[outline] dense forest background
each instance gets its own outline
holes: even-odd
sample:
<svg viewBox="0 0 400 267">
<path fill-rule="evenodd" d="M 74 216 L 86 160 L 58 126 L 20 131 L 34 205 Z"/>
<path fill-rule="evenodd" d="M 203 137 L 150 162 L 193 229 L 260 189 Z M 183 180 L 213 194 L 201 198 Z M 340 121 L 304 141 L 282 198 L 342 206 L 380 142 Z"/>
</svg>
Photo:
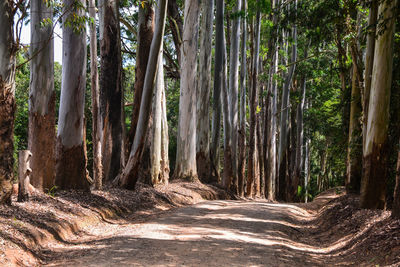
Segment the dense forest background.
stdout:
<svg viewBox="0 0 400 267">
<path fill-rule="evenodd" d="M 133 189 L 137 180 L 148 184 L 167 183 L 169 178 L 199 179 L 207 183 L 218 183 L 237 194 L 289 201 L 309 201 L 320 192 L 335 186 L 346 185 L 348 192 L 362 193 L 365 207 L 380 208 L 392 206 L 396 180 L 400 132 L 400 25 L 398 1 L 312 0 L 287 1 L 247 0 L 231 0 L 214 2 L 202 0 L 136 1 L 68 1 L 43 1 L 55 17 L 39 18 L 40 29 L 48 28 L 51 37 L 55 23 L 63 23 L 63 34 L 82 36 L 84 62 L 65 61 L 68 54 L 63 56 L 63 66 L 54 62 L 54 121 L 53 128 L 58 130 L 57 143 L 61 140 L 60 119 L 75 107 L 60 108 L 64 91 L 72 90 L 65 81 L 77 80 L 72 71 L 67 74 L 61 69 L 71 70 L 80 65 L 84 66 L 83 101 L 75 102 L 83 106 L 83 149 L 85 156 L 78 160 L 88 162 L 82 166 L 89 173 L 73 179 L 85 179 L 99 189 L 106 183 Z M 22 46 L 16 51 L 15 96 L 16 101 L 13 155 L 14 182 L 18 176 L 18 151 L 32 149 L 29 144 L 32 89 L 33 66 L 37 51 L 28 46 Z M 88 187 L 79 182 L 70 183 L 67 178 L 71 173 L 59 176 L 63 168 L 56 166 L 49 186 L 38 188 L 47 192 L 55 189 Z M 32 24 L 32 1 L 10 1 L 15 9 L 16 33 L 20 25 L 18 17 Z M 102 164 L 96 163 L 96 132 L 101 132 Z M 368 158 L 368 140 L 375 140 L 377 157 Z M 93 93 L 93 65 L 99 72 L 97 95 Z M 65 44 L 69 39 L 63 37 L 63 49 L 77 49 L 77 43 Z M 93 3 L 97 6 L 98 16 L 88 16 Z M 369 59 L 371 42 L 375 44 L 375 59 Z M 101 176 L 95 170 L 101 165 L 106 169 Z M 57 147 L 57 164 L 64 162 Z M 368 122 L 368 114 L 379 114 Z M 373 137 L 368 137 L 367 132 L 379 132 Z M 49 44 L 42 40 L 38 49 Z M 94 29 L 95 41 L 88 33 Z M 387 102 L 378 102 L 380 94 Z M 18 35 L 11 40 L 18 45 Z M 100 48 L 92 51 L 93 42 Z M 65 168 L 75 168 L 72 163 Z"/>
</svg>

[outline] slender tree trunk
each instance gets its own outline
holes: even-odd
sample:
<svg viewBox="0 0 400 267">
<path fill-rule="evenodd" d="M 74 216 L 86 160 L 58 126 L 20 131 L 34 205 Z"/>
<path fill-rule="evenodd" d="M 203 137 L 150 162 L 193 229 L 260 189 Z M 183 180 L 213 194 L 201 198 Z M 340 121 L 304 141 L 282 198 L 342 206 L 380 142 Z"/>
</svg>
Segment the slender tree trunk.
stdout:
<svg viewBox="0 0 400 267">
<path fill-rule="evenodd" d="M 113 180 L 118 174 L 123 164 L 122 159 L 122 135 L 123 131 L 122 110 L 122 68 L 120 38 L 119 13 L 119 0 L 99 0 L 100 14 L 100 54 L 101 58 L 100 77 L 100 113 L 102 129 L 102 150 L 103 172 L 104 178 L 108 181 Z"/>
<path fill-rule="evenodd" d="M 86 178 L 86 163 L 84 149 L 84 111 L 86 78 L 86 33 L 84 28 L 78 34 L 72 27 L 66 26 L 66 22 L 74 14 L 81 16 L 85 15 L 83 9 L 74 10 L 69 8 L 74 4 L 75 0 L 65 0 L 64 3 L 67 11 L 63 18 L 63 63 L 61 93 L 58 124 L 56 162 L 56 178 L 55 183 L 61 189 L 80 189 L 89 190 L 89 183 Z M 85 7 L 85 1 L 81 0 L 81 4 Z"/>
<path fill-rule="evenodd" d="M 168 148 L 169 144 L 168 129 L 167 114 L 166 107 L 166 103 L 165 86 L 161 88 L 162 90 L 162 106 L 161 113 L 162 111 L 161 132 L 161 162 L 160 179 L 161 183 L 166 184 L 168 184 L 169 180 L 169 175 L 170 169 L 169 165 Z"/>
<path fill-rule="evenodd" d="M 211 182 L 217 182 L 220 180 L 219 163 L 219 149 L 221 126 L 221 114 L 222 110 L 221 106 L 222 102 L 222 92 L 224 72 L 223 65 L 224 67 L 224 60 L 223 56 L 224 46 L 224 1 L 222 0 L 220 1 L 216 1 L 216 27 L 215 42 L 215 56 L 214 77 L 213 100 L 212 134 L 211 138 L 210 155 L 211 164 L 212 164 L 210 176 Z"/>
<path fill-rule="evenodd" d="M 309 202 L 308 201 L 309 190 L 308 190 L 310 178 L 310 140 L 308 139 L 307 138 L 305 143 L 305 147 L 304 172 L 304 178 L 305 196 L 305 203 Z"/>
<path fill-rule="evenodd" d="M 30 49 L 31 55 L 35 55 L 30 62 L 30 71 L 31 75 L 30 80 L 29 115 L 29 129 L 28 148 L 33 155 L 30 161 L 30 165 L 33 171 L 30 177 L 31 184 L 41 191 L 48 190 L 54 186 L 55 172 L 55 146 L 56 142 L 55 119 L 55 102 L 54 79 L 54 48 L 52 36 L 52 28 L 50 25 L 42 26 L 42 21 L 46 19 L 53 20 L 53 10 L 42 0 L 31 0 L 31 44 Z"/>
<path fill-rule="evenodd" d="M 183 35 L 183 40 L 181 48 L 181 70 L 179 114 L 179 118 L 177 142 L 177 149 L 176 166 L 174 176 L 177 179 L 198 180 L 196 162 L 196 89 L 197 55 L 198 35 L 199 27 L 198 23 L 199 17 L 199 1 L 195 0 L 185 0 L 185 7 Z"/>
<path fill-rule="evenodd" d="M 136 55 L 135 82 L 134 87 L 134 98 L 132 115 L 131 120 L 131 124 L 126 143 L 125 152 L 128 156 L 134 139 L 137 125 L 139 118 L 139 114 L 141 106 L 141 102 L 146 71 L 150 50 L 150 48 L 154 32 L 154 11 L 153 6 L 150 2 L 146 2 L 143 8 L 141 4 L 139 5 L 138 20 L 137 52 Z"/>
<path fill-rule="evenodd" d="M 161 159 L 162 145 L 162 97 L 164 85 L 164 74 L 162 61 L 163 59 L 161 50 L 158 61 L 159 62 L 158 67 L 155 85 L 155 90 L 153 104 L 153 112 L 152 138 L 150 153 L 151 164 L 150 165 L 150 176 L 151 184 L 154 185 L 161 183 L 160 174 L 162 170 L 161 167 L 162 157 Z"/>
<path fill-rule="evenodd" d="M 279 166 L 278 170 L 279 176 L 279 197 L 281 200 L 285 200 L 284 196 L 286 191 L 285 187 L 287 176 L 287 171 L 285 166 L 288 156 L 286 152 L 287 150 L 288 122 L 289 106 L 290 90 L 290 86 L 292 82 L 293 75 L 295 70 L 296 64 L 292 64 L 286 77 L 282 95 L 281 111 L 280 132 L 279 145 L 278 158 Z M 295 25 L 292 32 L 293 36 L 294 43 L 292 45 L 291 63 L 296 62 L 297 58 L 297 30 Z"/>
<path fill-rule="evenodd" d="M 18 154 L 18 174 L 19 178 L 18 193 L 18 201 L 21 202 L 25 201 L 29 201 L 32 192 L 30 189 L 31 185 L 30 180 L 30 174 L 32 173 L 32 169 L 30 167 L 30 162 L 32 154 L 29 150 L 21 150 Z"/>
<path fill-rule="evenodd" d="M 230 46 L 229 86 L 230 96 L 230 103 L 232 108 L 230 116 L 231 124 L 231 142 L 232 153 L 231 151 L 232 159 L 232 184 L 230 185 L 233 192 L 238 193 L 238 132 L 239 128 L 238 124 L 239 120 L 239 105 L 238 97 L 239 93 L 238 89 L 239 75 L 239 56 L 240 34 L 240 16 L 236 16 L 232 22 L 232 28 Z M 237 0 L 235 7 L 234 12 L 237 13 L 241 11 L 242 0 Z"/>
<path fill-rule="evenodd" d="M 228 73 L 227 66 L 227 59 L 226 44 L 225 33 L 223 36 L 223 65 L 222 88 L 223 104 L 223 108 L 224 114 L 223 112 L 224 146 L 224 165 L 222 183 L 223 187 L 229 190 L 232 180 L 232 162 L 231 133 L 232 133 L 231 129 L 232 127 L 230 117 L 231 119 L 231 112 L 230 93 L 228 84 L 227 73 Z"/>
<path fill-rule="evenodd" d="M 169 26 L 170 26 L 173 39 L 175 45 L 175 49 L 179 66 L 181 63 L 181 47 L 182 41 L 183 25 L 182 16 L 181 16 L 177 2 L 177 0 L 169 0 L 168 3 L 168 9 L 167 7 Z"/>
<path fill-rule="evenodd" d="M 387 172 L 388 131 L 389 117 L 390 94 L 392 81 L 393 50 L 395 26 L 395 8 L 397 1 L 385 1 L 379 5 L 379 14 L 382 14 L 383 18 L 387 20 L 385 31 L 377 37 L 375 46 L 373 67 L 368 115 L 367 134 L 363 156 L 364 160 L 361 190 L 361 206 L 364 208 L 376 208 L 383 209 L 385 205 L 385 199 Z"/>
<path fill-rule="evenodd" d="M 258 168 L 257 147 L 257 117 L 258 95 L 258 76 L 259 58 L 260 36 L 260 16 L 261 18 L 260 10 L 258 10 L 257 13 L 255 29 L 254 56 L 253 54 L 252 74 L 251 78 L 252 82 L 251 88 L 250 111 L 250 125 L 249 148 L 248 171 L 246 196 L 252 196 L 253 194 L 258 192 L 259 184 Z M 256 188 L 256 192 L 252 191 L 254 185 Z"/>
<path fill-rule="evenodd" d="M 99 117 L 99 82 L 98 71 L 97 48 L 96 19 L 96 11 L 95 0 L 89 0 L 89 15 L 93 20 L 94 22 L 90 24 L 90 50 L 91 72 L 91 80 L 92 112 L 92 131 L 93 153 L 93 172 L 94 188 L 98 190 L 102 189 L 102 177 L 103 172 L 102 168 L 101 139 L 101 131 L 99 130 L 101 127 Z"/>
<path fill-rule="evenodd" d="M 156 26 L 153 39 L 152 40 L 145 78 L 139 116 L 139 120 L 136 128 L 135 137 L 131 150 L 128 161 L 118 181 L 122 187 L 129 189 L 134 189 L 139 176 L 138 172 L 142 158 L 148 129 L 148 123 L 151 112 L 151 103 L 156 80 L 156 76 L 158 68 L 158 64 L 162 64 L 159 60 L 163 45 L 163 39 L 164 35 L 165 23 L 167 4 L 168 0 L 159 0 L 157 5 Z"/>
<path fill-rule="evenodd" d="M 365 56 L 365 60 L 364 83 L 364 90 L 363 113 L 363 127 L 362 131 L 363 141 L 363 150 L 365 147 L 366 135 L 367 131 L 367 127 L 368 117 L 367 119 L 368 112 L 371 84 L 373 67 L 374 59 L 375 41 L 376 37 L 376 25 L 378 13 L 378 0 L 372 0 L 368 20 L 368 27 L 369 27 L 367 36 Z"/>
<path fill-rule="evenodd" d="M 349 135 L 348 133 L 347 165 L 346 190 L 349 193 L 359 193 L 362 173 L 362 126 L 360 122 L 362 108 L 361 101 L 361 89 L 362 79 L 359 74 L 358 51 L 357 45 L 354 42 L 351 46 L 351 53 L 353 62 L 352 67 L 352 84 L 350 108 Z"/>
<path fill-rule="evenodd" d="M 211 75 L 212 38 L 213 20 L 213 12 L 214 0 L 208 0 L 201 3 L 202 16 L 200 38 L 200 49 L 199 68 L 197 112 L 197 149 L 196 158 L 198 175 L 200 180 L 205 183 L 210 182 L 210 169 L 211 165 L 210 158 L 210 140 L 209 142 L 210 134 L 209 132 L 210 124 L 209 103 L 210 99 Z"/>
<path fill-rule="evenodd" d="M 246 18 L 243 18 L 242 23 L 241 58 L 240 81 L 240 107 L 239 112 L 240 112 L 239 135 L 239 146 L 238 169 L 238 190 L 239 196 L 244 197 L 244 184 L 246 164 L 246 90 L 247 58 L 246 54 L 247 50 L 246 44 L 247 40 L 247 23 Z M 247 8 L 247 0 L 243 0 L 242 11 L 245 15 Z"/>
<path fill-rule="evenodd" d="M 394 199 L 392 211 L 392 217 L 399 219 L 400 217 L 400 150 L 398 153 L 397 167 L 396 170 L 396 182 L 394 192 Z"/>
</svg>

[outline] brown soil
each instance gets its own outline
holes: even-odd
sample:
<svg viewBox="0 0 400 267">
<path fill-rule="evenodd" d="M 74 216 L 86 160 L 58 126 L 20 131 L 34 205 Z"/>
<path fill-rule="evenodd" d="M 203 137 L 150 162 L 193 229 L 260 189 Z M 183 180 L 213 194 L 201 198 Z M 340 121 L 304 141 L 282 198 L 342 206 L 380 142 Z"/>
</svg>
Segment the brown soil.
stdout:
<svg viewBox="0 0 400 267">
<path fill-rule="evenodd" d="M 0 211 L 0 266 L 6 265 L 93 266 L 278 266 L 367 266 L 400 265 L 400 220 L 390 219 L 390 212 L 384 211 L 359 209 L 357 196 L 341 194 L 342 188 L 327 191 L 308 204 L 294 204 L 270 203 L 264 200 L 227 200 L 232 198 L 219 188 L 193 183 L 175 182 L 166 187 L 151 188 L 140 185 L 135 192 L 116 189 L 93 193 L 61 192 L 55 197 L 41 194 L 28 203 L 16 203 L 8 208 L 3 207 Z M 222 199 L 226 200 L 203 201 L 205 199 Z M 194 205 L 176 208 L 188 204 Z"/>
</svg>

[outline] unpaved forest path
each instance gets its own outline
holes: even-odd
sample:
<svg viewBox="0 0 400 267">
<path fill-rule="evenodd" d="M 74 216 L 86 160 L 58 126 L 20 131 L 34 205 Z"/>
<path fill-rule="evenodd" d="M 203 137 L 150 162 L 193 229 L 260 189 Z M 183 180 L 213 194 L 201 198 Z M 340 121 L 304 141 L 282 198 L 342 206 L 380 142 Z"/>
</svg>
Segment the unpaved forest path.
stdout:
<svg viewBox="0 0 400 267">
<path fill-rule="evenodd" d="M 310 239 L 304 230 L 316 225 L 309 225 L 314 218 L 313 209 L 302 209 L 301 205 L 283 204 L 275 204 L 264 201 L 207 201 L 194 205 L 168 211 L 162 214 L 139 223 L 114 224 L 105 223 L 85 230 L 85 235 L 78 239 L 67 244 L 60 245 L 49 248 L 56 255 L 55 260 L 48 266 L 296 266 L 317 265 L 326 266 L 331 249 L 324 244 Z M 313 204 L 316 209 L 331 196 L 328 196 Z"/>
</svg>

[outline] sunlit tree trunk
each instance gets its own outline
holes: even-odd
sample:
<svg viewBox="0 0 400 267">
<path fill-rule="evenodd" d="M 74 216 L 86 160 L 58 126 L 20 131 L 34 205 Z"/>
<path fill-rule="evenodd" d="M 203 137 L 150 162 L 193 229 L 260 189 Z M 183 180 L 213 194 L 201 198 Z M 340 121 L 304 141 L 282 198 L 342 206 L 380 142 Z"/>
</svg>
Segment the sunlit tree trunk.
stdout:
<svg viewBox="0 0 400 267">
<path fill-rule="evenodd" d="M 390 101 L 390 94 L 392 82 L 393 48 L 394 43 L 395 21 L 395 8 L 397 1 L 385 1 L 379 5 L 379 14 L 382 14 L 383 19 L 387 20 L 385 29 L 383 33 L 377 36 L 374 53 L 374 59 L 368 115 L 367 134 L 363 156 L 364 160 L 361 190 L 361 206 L 364 208 L 376 208 L 383 209 L 385 205 L 385 198 L 387 174 L 388 144 L 389 109 Z"/>
<path fill-rule="evenodd" d="M 52 36 L 52 26 L 48 25 L 42 26 L 43 20 L 53 20 L 53 10 L 42 0 L 31 0 L 31 39 L 30 54 L 34 56 L 30 63 L 30 86 L 29 109 L 29 129 L 28 148 L 32 154 L 30 161 L 30 166 L 33 171 L 30 175 L 30 181 L 33 186 L 42 191 L 51 189 L 54 185 L 55 173 L 55 147 L 56 141 L 55 118 L 55 102 L 54 79 L 54 48 Z"/>
<path fill-rule="evenodd" d="M 59 189 L 89 189 L 89 183 L 86 178 L 86 162 L 84 150 L 84 111 L 86 80 L 86 33 L 84 28 L 78 33 L 74 28 L 66 25 L 66 21 L 76 14 L 78 16 L 84 16 L 84 11 L 81 7 L 78 10 L 69 8 L 74 4 L 75 0 L 65 0 L 64 4 L 66 12 L 63 18 L 63 60 L 61 92 L 58 125 L 57 141 L 56 164 L 56 178 L 55 182 Z M 85 1 L 81 0 L 81 4 L 85 7 Z"/>
<path fill-rule="evenodd" d="M 180 91 L 179 114 L 179 119 L 177 139 L 177 150 L 176 165 L 174 177 L 178 179 L 194 180 L 198 180 L 196 161 L 196 88 L 197 58 L 197 52 L 199 24 L 199 0 L 186 0 L 185 5 L 184 22 L 182 43 L 181 50 L 181 72 Z"/>
<path fill-rule="evenodd" d="M 93 154 L 93 172 L 94 188 L 98 190 L 102 189 L 102 179 L 103 175 L 102 166 L 101 141 L 101 131 L 99 130 L 101 127 L 99 119 L 99 82 L 98 71 L 97 48 L 96 18 L 96 8 L 94 0 L 89 0 L 89 16 L 93 19 L 93 23 L 89 24 L 90 34 L 90 41 L 91 81 L 91 92 L 92 100 L 91 98 L 92 108 L 92 132 Z"/>
<path fill-rule="evenodd" d="M 100 114 L 102 135 L 102 158 L 104 179 L 109 181 L 115 178 L 118 174 L 123 163 L 122 160 L 123 133 L 122 108 L 122 69 L 120 36 L 119 15 L 119 0 L 99 0 L 100 16 L 100 54 L 101 58 L 100 75 Z"/>
<path fill-rule="evenodd" d="M 242 18 L 242 23 L 241 58 L 240 81 L 240 106 L 239 110 L 240 114 L 239 131 L 239 145 L 238 168 L 238 192 L 240 196 L 244 196 L 244 184 L 246 164 L 246 91 L 247 61 L 247 54 L 246 56 L 247 48 L 246 44 L 247 40 L 247 23 L 246 18 Z M 242 11 L 245 15 L 247 8 L 247 0 L 243 0 Z"/>
<path fill-rule="evenodd" d="M 231 188 L 233 192 L 238 193 L 238 135 L 239 125 L 238 127 L 239 119 L 239 100 L 238 102 L 239 92 L 238 85 L 239 79 L 239 56 L 240 34 L 240 16 L 236 16 L 232 21 L 232 28 L 230 46 L 229 86 L 231 107 L 232 107 L 230 116 L 231 124 L 231 143 L 232 153 L 231 151 L 232 159 L 232 175 Z M 233 12 L 237 13 L 241 11 L 242 0 L 237 0 Z"/>
<path fill-rule="evenodd" d="M 211 171 L 210 176 L 211 182 L 218 182 L 220 178 L 219 165 L 219 153 L 221 125 L 222 99 L 222 92 L 224 72 L 224 60 L 223 56 L 224 46 L 224 1 L 223 0 L 219 1 L 216 1 L 216 20 L 215 47 L 215 57 L 214 76 L 213 99 L 213 112 L 212 125 L 211 144 L 210 149 Z"/>
<path fill-rule="evenodd" d="M 166 86 L 162 87 L 162 101 L 161 105 L 162 105 L 161 113 L 162 117 L 161 124 L 161 160 L 160 179 L 161 183 L 166 184 L 168 184 L 169 180 L 169 175 L 170 169 L 169 165 L 168 148 L 169 146 L 168 127 L 167 117 L 166 102 L 165 87 Z"/>
<path fill-rule="evenodd" d="M 210 182 L 210 169 L 211 165 L 209 152 L 210 142 L 209 140 L 210 136 L 209 130 L 210 126 L 209 104 L 210 100 L 211 74 L 212 41 L 213 19 L 213 12 L 214 0 L 210 0 L 206 1 L 202 1 L 201 7 L 202 13 L 200 40 L 199 71 L 197 103 L 197 145 L 196 147 L 197 151 L 196 156 L 197 168 L 199 179 L 203 182 Z"/>
<path fill-rule="evenodd" d="M 14 45 L 13 32 L 13 19 L 11 1 L 3 1 L 0 5 L 0 90 L 0 152 L 0 204 L 10 203 L 11 198 L 11 181 L 13 177 L 13 170 L 14 160 L 13 156 L 14 142 L 13 136 L 14 132 L 14 124 L 16 104 L 15 103 L 15 71 L 16 63 L 15 58 L 16 50 Z"/>
<path fill-rule="evenodd" d="M 158 64 L 163 64 L 159 61 L 163 45 L 163 39 L 164 35 L 165 23 L 167 4 L 167 0 L 159 0 L 157 4 L 156 25 L 153 39 L 152 40 L 145 78 L 141 103 L 140 108 L 138 124 L 137 125 L 135 135 L 128 161 L 118 181 L 121 186 L 128 189 L 134 189 L 139 177 L 139 172 L 138 172 L 142 158 L 147 134 L 149 128 L 148 123 L 151 112 L 151 103 L 155 86 L 157 70 L 158 70 Z"/>
</svg>

